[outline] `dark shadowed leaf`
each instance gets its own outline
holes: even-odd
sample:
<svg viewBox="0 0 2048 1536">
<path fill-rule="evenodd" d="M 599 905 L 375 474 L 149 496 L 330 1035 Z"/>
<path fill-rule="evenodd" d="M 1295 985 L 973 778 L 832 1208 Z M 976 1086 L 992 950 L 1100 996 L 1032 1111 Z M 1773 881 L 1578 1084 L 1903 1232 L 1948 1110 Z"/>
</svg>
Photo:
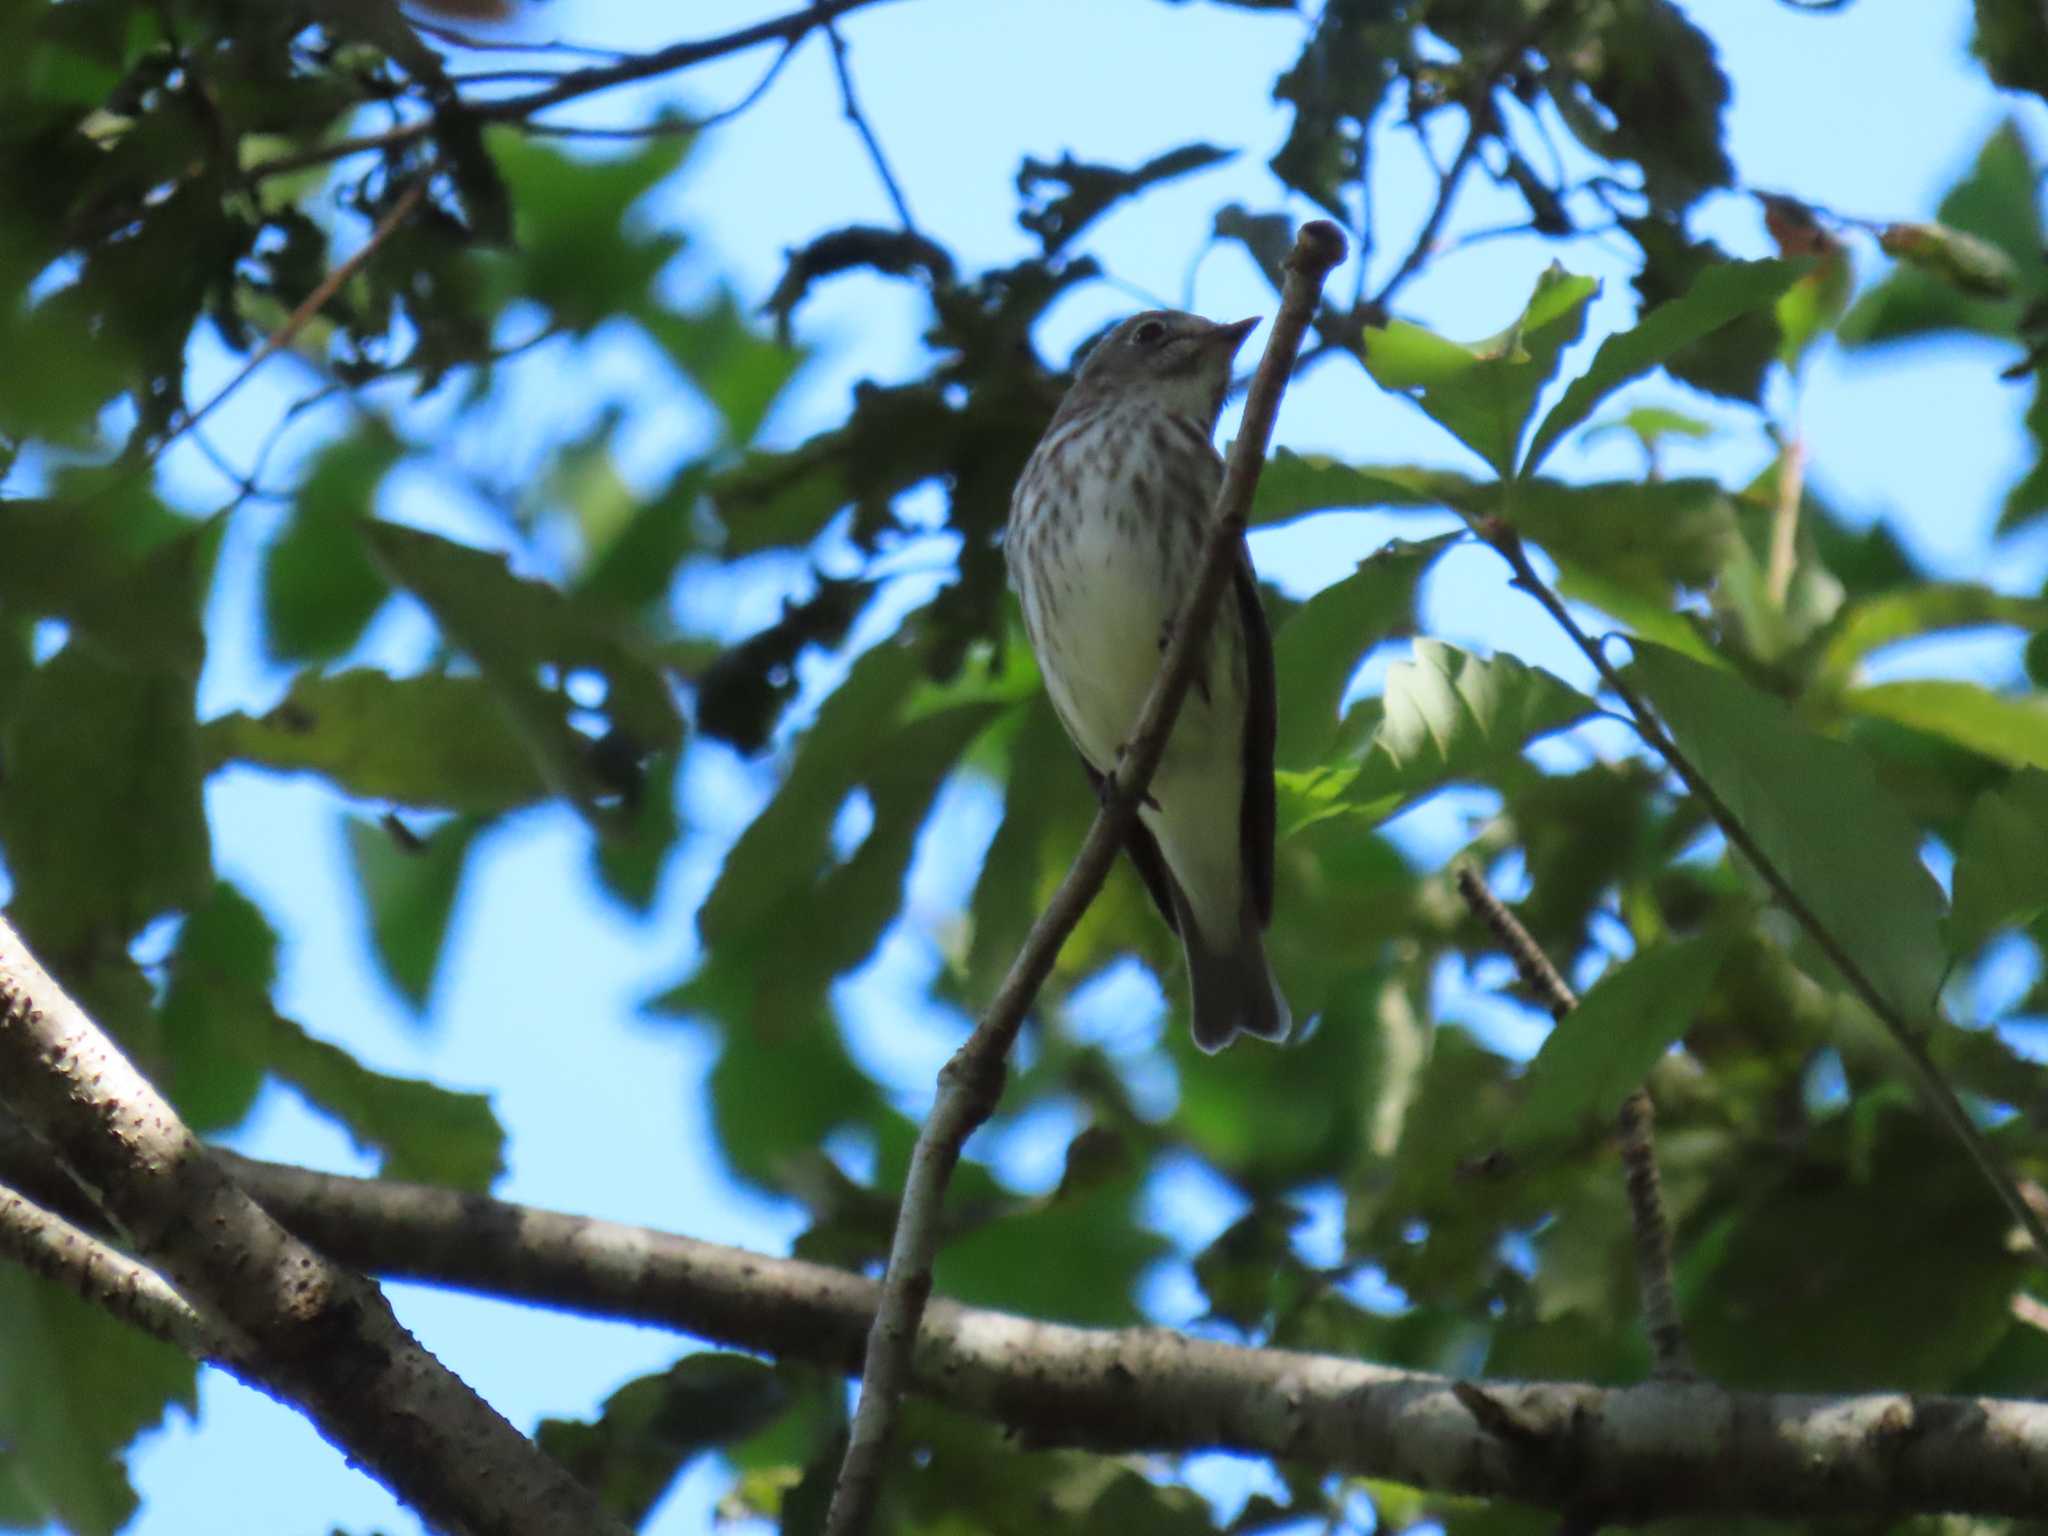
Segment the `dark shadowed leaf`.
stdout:
<svg viewBox="0 0 2048 1536">
<path fill-rule="evenodd" d="M 701 1451 L 748 1437 L 775 1420 L 788 1404 L 789 1393 L 773 1367 L 748 1357 L 721 1352 L 686 1356 L 667 1371 L 628 1382 L 607 1397 L 595 1422 L 545 1418 L 536 1432 L 540 1447 L 598 1495 L 606 1509 L 638 1528 L 687 1460 Z"/>
<path fill-rule="evenodd" d="M 1634 327 L 1604 340 L 1586 372 L 1573 381 L 1538 426 L 1520 471 L 1532 475 L 1555 445 L 1617 389 L 1743 315 L 1762 310 L 1784 293 L 1801 274 L 1798 264 L 1780 261 L 1718 263 L 1703 267 L 1685 293 L 1648 309 Z"/>
<path fill-rule="evenodd" d="M 1136 1290 L 1140 1275 L 1167 1252 L 1168 1243 L 1138 1220 L 1139 1180 L 1126 1176 L 1020 1205 L 948 1242 L 940 1252 L 934 1274 L 937 1289 L 964 1302 L 1079 1324 L 1117 1326 L 1138 1321 Z M 1054 1254 L 1063 1256 L 1062 1262 L 1046 1262 Z"/>
<path fill-rule="evenodd" d="M 2048 16 L 2028 0 L 1976 0 L 1972 52 L 1981 60 L 1992 80 L 2006 89 L 2029 91 L 2048 99 Z"/>
<path fill-rule="evenodd" d="M 1554 375 L 1560 353 L 1582 334 L 1586 305 L 1599 286 L 1594 279 L 1575 277 L 1554 266 L 1541 277 L 1525 311 L 1512 327 L 1496 336 L 1469 345 L 1453 342 L 1405 321 L 1366 331 L 1363 346 L 1366 368 L 1383 387 L 1410 395 L 1428 415 L 1481 456 L 1503 479 L 1514 474 L 1518 450 L 1538 394 Z"/>
<path fill-rule="evenodd" d="M 1692 479 L 1569 484 L 1539 477 L 1479 498 L 1481 510 L 1497 504 L 1517 529 L 1578 571 L 1669 607 L 1674 588 L 1700 588 L 1710 585 L 1739 540 L 1734 508 L 1726 492 L 1714 480 Z"/>
<path fill-rule="evenodd" d="M 1054 255 L 1114 204 L 1159 183 L 1205 169 L 1231 157 L 1232 152 L 1207 143 L 1190 143 L 1166 152 L 1130 170 L 1081 162 L 1069 155 L 1054 164 L 1026 157 L 1017 174 L 1016 186 L 1024 206 L 1018 217 L 1023 228 L 1038 237 L 1045 255 Z"/>
<path fill-rule="evenodd" d="M 205 651 L 198 619 L 223 524 L 217 521 L 198 526 L 172 515 L 151 497 L 126 489 L 79 485 L 79 499 L 0 500 L 0 604 L 12 612 L 65 619 L 86 646 L 127 667 L 197 675 Z"/>
<path fill-rule="evenodd" d="M 206 723 L 200 735 L 209 770 L 234 762 L 278 770 L 317 772 L 348 795 L 484 815 L 533 803 L 546 796 L 548 788 L 503 704 L 483 677 L 432 673 L 403 679 L 365 668 L 324 675 L 301 673 L 284 701 L 260 718 L 233 713 Z"/>
<path fill-rule="evenodd" d="M 2029 768 L 2013 776 L 2009 782 L 1978 797 L 1969 814 L 1957 852 L 1954 874 L 1954 902 L 1947 929 L 1950 946 L 1959 955 L 1968 956 L 1999 928 L 2026 923 L 2048 906 L 2048 773 Z"/>
<path fill-rule="evenodd" d="M 1359 564 L 1354 572 L 1316 594 L 1291 615 L 1275 635 L 1275 671 L 1286 684 L 1280 689 L 1277 763 L 1283 768 L 1307 768 L 1320 761 L 1338 728 L 1340 703 L 1349 681 L 1368 652 L 1382 640 L 1411 628 L 1417 587 L 1432 562 L 1462 535 L 1447 534 L 1421 542 L 1395 541 Z"/>
<path fill-rule="evenodd" d="M 1682 749 L 1798 896 L 1887 1001 L 1909 1022 L 1926 1018 L 1947 961 L 1940 934 L 1942 894 L 1919 857 L 1919 835 L 1878 782 L 1870 762 L 1854 747 L 1807 731 L 1784 706 L 1735 677 L 1644 641 L 1637 643 L 1633 673 Z"/>
<path fill-rule="evenodd" d="M 1527 1097 L 1514 1125 L 1511 1142 L 1525 1144 L 1578 1131 L 1589 1121 L 1607 1123 L 1667 1049 L 1684 1034 L 1715 978 L 1733 935 L 1720 934 L 1663 943 L 1642 951 L 1606 971 L 1585 994 L 1577 1008 L 1557 1022 L 1527 1071 Z"/>
<path fill-rule="evenodd" d="M 202 901 L 211 885 L 211 848 L 202 795 L 193 681 L 171 673 L 140 673 L 103 663 L 74 641 L 37 669 L 24 687 L 0 744 L 7 771 L 5 795 L 0 795 L 0 840 L 14 884 L 13 912 L 52 953 L 95 943 L 122 943 L 156 915 Z"/>
<path fill-rule="evenodd" d="M 387 977 L 415 1009 L 425 1009 L 442 956 L 447 930 L 479 823 L 468 817 L 453 819 L 422 836 L 408 829 L 393 816 L 379 823 L 352 816 L 346 822 L 351 863 L 368 918 L 373 950 Z"/>
<path fill-rule="evenodd" d="M 1740 312 L 1733 319 L 1662 358 L 1663 367 L 1676 379 L 1715 394 L 1751 402 L 1759 401 L 1766 372 L 1778 358 L 1782 340 L 1775 315 L 1762 307 Z M 1644 264 L 1633 281 L 1646 312 L 1679 300 L 1699 286 L 1709 271 L 1738 264 L 1712 241 L 1694 241 L 1678 218 L 1650 216 L 1638 219 L 1624 218 L 1618 222 L 1643 251 Z"/>
</svg>

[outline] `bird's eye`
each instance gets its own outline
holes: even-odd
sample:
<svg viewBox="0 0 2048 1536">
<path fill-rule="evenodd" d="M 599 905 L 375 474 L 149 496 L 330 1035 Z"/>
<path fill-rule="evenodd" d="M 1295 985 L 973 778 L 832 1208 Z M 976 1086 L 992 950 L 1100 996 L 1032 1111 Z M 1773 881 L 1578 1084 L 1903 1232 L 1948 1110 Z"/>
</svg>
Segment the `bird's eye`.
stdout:
<svg viewBox="0 0 2048 1536">
<path fill-rule="evenodd" d="M 1132 332 L 1131 339 L 1134 345 L 1145 347 L 1154 346 L 1163 340 L 1166 334 L 1166 326 L 1160 321 L 1155 319 L 1141 322 Z"/>
</svg>

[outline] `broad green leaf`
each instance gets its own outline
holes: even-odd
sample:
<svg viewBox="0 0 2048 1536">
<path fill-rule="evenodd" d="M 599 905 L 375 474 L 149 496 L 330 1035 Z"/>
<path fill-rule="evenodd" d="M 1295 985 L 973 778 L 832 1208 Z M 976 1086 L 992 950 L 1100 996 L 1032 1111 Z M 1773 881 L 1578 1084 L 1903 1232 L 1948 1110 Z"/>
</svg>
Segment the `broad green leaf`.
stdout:
<svg viewBox="0 0 2048 1536">
<path fill-rule="evenodd" d="M 628 800 L 611 835 L 592 846 L 593 866 L 605 889 L 633 912 L 643 916 L 650 912 L 658 895 L 659 884 L 682 829 L 677 806 L 677 779 L 683 754 L 663 754 L 648 766 L 632 796 Z"/>
<path fill-rule="evenodd" d="M 372 515 L 380 484 L 401 455 L 401 446 L 380 418 L 370 417 L 356 431 L 329 444 L 317 455 L 300 485 L 282 530 L 264 552 L 262 582 L 265 645 L 273 659 L 288 660 L 331 659 L 351 649 L 389 595 L 389 587 L 365 556 L 357 526 Z"/>
<path fill-rule="evenodd" d="M 1773 1185 L 1702 1234 L 1681 1266 L 1680 1283 L 1688 1337 L 1702 1370 L 1729 1386 L 1773 1390 L 1844 1391 L 1942 1391 L 1954 1385 L 2012 1326 L 2009 1306 L 2028 1264 L 2005 1240 L 2010 1221 L 1988 1183 L 1955 1176 L 1954 1148 L 1937 1127 L 1902 1109 L 1877 1112 L 1863 1132 L 1875 1145 L 1856 1150 L 1846 1134 L 1811 1139 L 1804 1157 L 1784 1168 Z"/>
<path fill-rule="evenodd" d="M 1404 321 L 1365 332 L 1364 365 L 1382 387 L 1409 395 L 1430 416 L 1483 458 L 1503 480 L 1515 474 L 1517 453 L 1538 394 L 1553 378 L 1561 352 L 1581 336 L 1587 304 L 1599 286 L 1595 280 L 1570 276 L 1554 265 L 1541 278 L 1523 315 L 1507 331 L 1471 346 L 1453 342 Z"/>
<path fill-rule="evenodd" d="M 1954 902 L 1948 925 L 1949 946 L 1959 955 L 1969 956 L 1998 929 L 2028 922 L 2048 907 L 2048 774 L 2031 768 L 2018 772 L 2005 785 L 1980 795 L 1970 810 L 1957 851 L 1953 882 Z"/>
<path fill-rule="evenodd" d="M 1976 684 L 1952 680 L 1899 681 L 1846 691 L 1841 698 L 1845 708 L 1939 736 L 2010 767 L 2048 768 L 2048 698 L 2035 693 L 2020 697 L 2000 694 Z"/>
<path fill-rule="evenodd" d="M 1716 435 L 1716 429 L 1704 420 L 1669 408 L 1647 406 L 1636 408 L 1586 428 L 1582 436 L 1582 442 L 1590 443 L 1617 433 L 1625 433 L 1635 438 L 1647 451 L 1653 450 L 1669 437 L 1702 442 Z"/>
<path fill-rule="evenodd" d="M 399 679 L 367 668 L 328 674 L 302 672 L 281 704 L 259 718 L 233 713 L 208 722 L 200 732 L 209 771 L 236 762 L 278 770 L 316 772 L 345 793 L 367 799 L 485 814 L 529 805 L 547 796 L 547 785 L 490 684 L 482 677 L 434 673 Z"/>
<path fill-rule="evenodd" d="M 2048 99 L 2048 16 L 2028 0 L 1976 0 L 1971 50 L 1997 85 L 2010 90 L 2025 90 Z"/>
<path fill-rule="evenodd" d="M 710 474 L 702 462 L 685 465 L 664 489 L 637 505 L 627 522 L 596 550 L 576 584 L 578 595 L 632 609 L 661 601 L 668 593 L 684 559 L 701 548 L 711 527 L 704 500 Z"/>
<path fill-rule="evenodd" d="M 161 1423 L 171 1406 L 197 1413 L 196 1366 L 182 1351 L 145 1334 L 13 1263 L 0 1266 L 0 1437 L 21 1488 L 33 1499 L 37 1522 L 50 1521 L 76 1536 L 111 1536 L 131 1520 L 138 1503 L 122 1462 L 133 1438 Z"/>
<path fill-rule="evenodd" d="M 1279 716 L 1276 761 L 1283 767 L 1309 767 L 1320 761 L 1338 728 L 1341 697 L 1362 659 L 1382 640 L 1413 625 L 1416 589 L 1432 562 L 1462 535 L 1448 534 L 1418 543 L 1395 541 L 1359 564 L 1352 573 L 1313 596 L 1287 619 L 1274 638 L 1275 672 L 1285 682 L 1278 695 Z"/>
<path fill-rule="evenodd" d="M 1123 1326 L 1140 1320 L 1135 1292 L 1141 1275 L 1168 1252 L 1167 1241 L 1138 1220 L 1140 1184 L 1128 1176 L 1024 1204 L 949 1240 L 940 1250 L 933 1275 L 937 1290 L 965 1303 L 1082 1325 Z M 1065 1256 L 1060 1263 L 1044 1262 L 1053 1253 Z"/>
<path fill-rule="evenodd" d="M 488 1190 L 504 1169 L 505 1134 L 486 1094 L 453 1090 L 428 1081 L 400 1077 L 369 1069 L 340 1047 L 312 1036 L 288 1019 L 273 1017 L 270 1069 L 314 1106 L 340 1123 L 360 1150 L 380 1155 L 382 1177 L 477 1192 Z"/>
<path fill-rule="evenodd" d="M 1643 588 L 1580 568 L 1563 559 L 1557 559 L 1556 590 L 1570 601 L 1594 608 L 1625 625 L 1630 632 L 1678 651 L 1705 665 L 1727 665 L 1711 644 L 1701 636 L 1699 624 L 1688 614 L 1675 610 L 1663 596 L 1646 595 Z"/>
<path fill-rule="evenodd" d="M 470 818 L 451 819 L 422 838 L 391 819 L 381 824 L 352 816 L 345 821 L 352 866 L 369 924 L 373 949 L 388 979 L 416 1010 L 426 1007 L 438 969 L 451 916 L 468 862 L 469 850 L 482 825 Z"/>
<path fill-rule="evenodd" d="M 1249 519 L 1250 527 L 1276 523 L 1314 512 L 1385 507 L 1397 509 L 1462 508 L 1475 500 L 1482 488 L 1468 478 L 1452 472 L 1407 465 L 1353 465 L 1322 455 L 1305 455 L 1283 448 L 1276 449 L 1261 473 Z"/>
<path fill-rule="evenodd" d="M 203 801 L 193 679 L 169 672 L 143 673 L 104 663 L 74 641 L 34 671 L 0 739 L 0 759 L 6 766 L 5 794 L 0 794 L 0 842 L 13 883 L 14 914 L 49 954 L 124 942 L 153 917 L 204 900 L 211 884 L 211 848 Z"/>
<path fill-rule="evenodd" d="M 594 1423 L 554 1418 L 542 1419 L 536 1436 L 541 1448 L 595 1494 L 604 1507 L 634 1528 L 639 1527 L 687 1461 L 701 1451 L 750 1436 L 780 1416 L 789 1403 L 789 1390 L 773 1366 L 747 1356 L 709 1352 L 685 1356 L 667 1371 L 630 1381 L 607 1396 Z"/>
<path fill-rule="evenodd" d="M 1753 689 L 1730 673 L 1706 667 L 1649 642 L 1638 642 L 1632 674 L 1663 718 L 1677 744 L 1798 897 L 1882 996 L 1909 1024 L 1926 1019 L 1947 961 L 1939 930 L 1944 912 L 1941 891 L 1919 858 L 1920 834 L 1880 786 L 1868 759 L 1846 743 L 1812 734 L 1779 702 Z"/>
<path fill-rule="evenodd" d="M 625 628 L 548 584 L 513 576 L 501 557 L 395 524 L 371 522 L 363 530 L 374 560 L 392 580 L 408 589 L 428 608 L 451 640 L 471 655 L 508 709 L 550 785 L 589 815 L 622 788 L 595 750 L 595 739 L 572 723 L 584 714 L 595 715 L 633 760 L 644 753 L 674 750 L 681 742 L 682 722 L 661 669 L 638 650 Z M 578 673 L 601 683 L 601 698 L 580 702 L 569 690 Z"/>
<path fill-rule="evenodd" d="M 1413 660 L 1390 667 L 1384 693 L 1384 716 L 1348 795 L 1368 815 L 1381 818 L 1454 780 L 1476 776 L 1519 754 L 1531 740 L 1563 728 L 1597 711 L 1594 701 L 1542 669 L 1533 668 L 1506 654 L 1484 659 L 1435 641 L 1418 639 Z"/>
<path fill-rule="evenodd" d="M 1833 329 L 1842 317 L 1854 287 L 1854 276 L 1847 247 L 1830 240 L 1812 267 L 1778 298 L 1773 311 L 1780 333 L 1779 362 L 1796 374 L 1812 344 Z"/>
<path fill-rule="evenodd" d="M 1480 504 L 1483 510 L 1499 510 L 1519 531 L 1580 571 L 1669 606 L 1673 587 L 1700 588 L 1712 584 L 1739 540 L 1733 504 L 1718 484 L 1707 479 L 1570 484 L 1539 477 L 1496 488 Z"/>
<path fill-rule="evenodd" d="M 1653 1066 L 1690 1026 L 1729 949 L 1731 934 L 1722 933 L 1655 945 L 1610 968 L 1590 988 L 1575 1009 L 1558 1021 L 1527 1070 L 1527 1098 L 1514 1124 L 1511 1142 L 1524 1145 L 1578 1131 L 1588 1120 L 1609 1121 L 1629 1094 L 1642 1085 Z"/>
<path fill-rule="evenodd" d="M 1979 584 L 1927 583 L 1878 594 L 1844 606 L 1831 624 L 1819 657 L 1818 673 L 1822 680 L 1846 685 L 1858 663 L 1871 654 L 1900 641 L 1935 632 L 1992 625 L 2008 625 L 2048 631 L 2048 600 L 2005 596 Z"/>
<path fill-rule="evenodd" d="M 1743 313 L 1661 359 L 1663 368 L 1675 379 L 1710 393 L 1755 404 L 1760 402 L 1764 379 L 1779 356 L 1782 338 L 1773 312 L 1759 307 Z M 1654 214 L 1639 218 L 1621 217 L 1617 223 L 1642 249 L 1644 263 L 1632 282 L 1646 311 L 1683 299 L 1717 269 L 1738 264 L 1712 241 L 1693 240 L 1681 217 Z"/>
<path fill-rule="evenodd" d="M 1520 472 L 1532 476 L 1558 442 L 1618 388 L 1660 366 L 1671 356 L 1746 314 L 1762 310 L 1783 295 L 1801 275 L 1801 265 L 1783 261 L 1725 262 L 1703 268 L 1683 295 L 1650 308 L 1633 328 L 1605 339 L 1586 372 L 1571 383 L 1537 428 Z"/>
<path fill-rule="evenodd" d="M 180 931 L 160 1012 L 168 1069 L 158 1077 L 185 1122 L 201 1133 L 217 1132 L 240 1123 L 254 1102 L 269 1062 L 273 1016 L 269 993 L 276 974 L 276 937 L 262 913 L 231 884 L 217 882 L 208 901 L 188 916 Z"/>
<path fill-rule="evenodd" d="M 721 415 L 728 444 L 739 448 L 751 443 L 773 405 L 808 359 L 807 352 L 753 332 L 729 291 L 721 290 L 707 307 L 691 313 L 656 306 L 642 312 L 639 318 L 670 360 Z"/>
</svg>

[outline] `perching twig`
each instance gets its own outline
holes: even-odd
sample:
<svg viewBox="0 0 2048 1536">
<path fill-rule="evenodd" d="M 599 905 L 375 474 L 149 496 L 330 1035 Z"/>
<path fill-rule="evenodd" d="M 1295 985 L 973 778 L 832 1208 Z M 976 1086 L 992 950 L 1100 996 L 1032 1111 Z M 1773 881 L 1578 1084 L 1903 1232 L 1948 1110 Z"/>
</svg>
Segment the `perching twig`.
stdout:
<svg viewBox="0 0 2048 1536">
<path fill-rule="evenodd" d="M 1646 1090 L 1639 1087 L 1624 1101 L 1618 1116 L 1625 1181 L 1635 1243 L 1636 1268 L 1655 1375 L 1661 1379 L 1688 1380 L 1692 1373 L 1675 1292 L 1671 1236 L 1654 1145 L 1654 1107 Z M 1472 867 L 1456 870 L 1456 885 L 1465 902 L 1496 936 L 1515 964 L 1519 976 L 1559 1021 L 1578 1006 L 1575 994 L 1534 939 Z"/>
<path fill-rule="evenodd" d="M 1742 855 L 1894 1040 L 1924 1096 L 1964 1148 L 2031 1241 L 2033 1262 L 2048 1267 L 2048 1223 L 2022 1196 L 2009 1172 L 1995 1158 L 1979 1129 L 1931 1059 L 1912 1022 L 1902 1015 L 1799 894 L 1723 799 L 1668 734 L 1646 703 L 1572 616 L 1563 601 L 1531 565 L 1518 533 L 1500 517 L 1488 517 L 1476 523 L 1476 531 L 1509 563 L 1515 584 L 1535 599 L 1587 657 L 1607 687 L 1623 702 L 1641 739 L 1659 755 L 1713 817 L 1727 839 Z"/>
<path fill-rule="evenodd" d="M 206 1318 L 245 1375 L 296 1408 L 434 1527 L 454 1531 L 580 1536 L 624 1532 L 594 1497 L 434 1358 L 398 1323 L 381 1291 L 284 1230 L 229 1179 L 171 1107 L 38 963 L 12 927 L 0 918 L 0 1093 L 28 1130 L 89 1190 L 110 1224 Z"/>
<path fill-rule="evenodd" d="M 1156 678 L 1085 841 L 1063 882 L 1033 927 L 983 1019 L 939 1074 L 937 1097 L 911 1156 L 877 1316 L 868 1337 L 861 1396 L 825 1526 L 827 1536 L 860 1536 L 872 1518 L 886 1447 L 929 1292 L 943 1194 L 968 1136 L 991 1115 L 1000 1097 L 1008 1050 L 1060 950 L 1105 879 L 1158 764 L 1230 576 L 1282 393 L 1327 275 L 1343 259 L 1345 240 L 1336 225 L 1319 220 L 1303 226 L 1288 260 L 1280 307 L 1227 461 L 1196 583 L 1177 619 Z"/>
<path fill-rule="evenodd" d="M 821 23 L 829 44 L 844 114 L 859 136 L 896 212 L 900 226 L 907 232 L 916 233 L 917 227 L 908 207 L 906 199 L 876 136 L 857 99 L 850 71 L 847 46 L 835 23 L 829 17 Z"/>
</svg>

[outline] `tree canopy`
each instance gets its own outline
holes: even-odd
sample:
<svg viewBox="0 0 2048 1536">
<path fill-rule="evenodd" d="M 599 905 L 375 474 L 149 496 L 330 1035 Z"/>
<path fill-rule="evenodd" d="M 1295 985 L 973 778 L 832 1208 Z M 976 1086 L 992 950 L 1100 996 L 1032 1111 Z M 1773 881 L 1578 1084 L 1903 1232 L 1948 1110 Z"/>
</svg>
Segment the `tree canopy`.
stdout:
<svg viewBox="0 0 2048 1536">
<path fill-rule="evenodd" d="M 2048 944 L 2048 253 L 2048 14 L 2026 0 L 1978 0 L 1958 36 L 2009 110 L 1935 207 L 1836 207 L 1824 178 L 1766 189 L 1744 178 L 1712 8 L 1657 0 L 1125 0 L 1161 40 L 1211 10 L 1285 48 L 1278 76 L 1216 60 L 1212 87 L 1275 104 L 1269 140 L 1045 148 L 983 123 L 1013 163 L 1018 258 L 989 263 L 916 215 L 946 192 L 902 183 L 860 87 L 868 19 L 945 12 L 949 0 L 827 0 L 633 51 L 572 48 L 568 12 L 381 0 L 30 0 L 0 24 L 0 870 L 0 1527 L 110 1534 L 137 1517 L 123 1456 L 216 1366 L 284 1398 L 436 1526 L 573 1529 L 581 1496 L 639 1527 L 685 1468 L 718 1457 L 725 1515 L 791 1534 L 821 1530 L 848 1434 L 848 1393 L 931 1090 L 888 1045 L 914 1031 L 939 1061 L 995 1002 L 1099 813 L 1024 644 L 999 542 L 1011 488 L 1089 337 L 1074 306 L 1124 294 L 1101 231 L 1171 205 L 1172 265 L 1226 262 L 1274 308 L 1299 225 L 1331 219 L 1355 249 L 1316 301 L 1249 513 L 1255 553 L 1390 520 L 1399 537 L 1267 591 L 1279 683 L 1276 969 L 1302 1026 L 1284 1048 L 1193 1049 L 1176 942 L 1127 866 L 1089 900 L 1029 1005 L 992 1118 L 944 1187 L 927 1329 L 883 1464 L 873 1528 L 897 1533 L 1554 1529 L 1668 1517 L 2020 1521 L 2048 1516 L 2048 1257 L 2042 945 Z M 433 1030 L 457 920 L 520 828 L 569 825 L 609 920 L 634 928 L 691 893 L 645 1017 L 709 1043 L 707 1168 L 798 1217 L 787 1255 L 758 1255 L 491 1202 L 518 1133 L 484 1085 L 394 1073 L 349 1021 L 283 1002 L 294 924 L 218 854 L 252 773 L 314 782 L 344 840 L 368 965 Z M 1945 569 L 1904 526 L 1833 499 L 1804 407 L 1823 360 L 1856 359 L 1927 391 L 1926 358 L 1967 338 L 1962 365 L 2006 380 L 2024 453 L 1953 477 L 1998 506 L 1977 570 Z M 418 1359 L 357 1271 L 673 1328 L 675 1364 L 532 1425 L 544 1462 Z M 809 229 L 770 286 L 737 278 L 714 230 L 750 209 L 672 201 L 809 57 L 873 180 L 871 219 Z M 379 1177 L 356 1181 L 197 1149 L 241 1135 L 276 1084 L 342 1131 Z M 823 298 L 859 282 L 895 355 L 797 432 L 790 411 L 843 342 L 812 323 Z M 1400 439 L 1290 437 L 1289 400 L 1340 388 L 1409 407 Z M 1169 1459 L 1213 1447 L 1263 1458 L 1227 1504 L 1202 1497 Z M 1481 553 L 1488 597 L 1447 637 L 1428 598 L 1444 564 Z M 1481 255 L 1514 282 L 1482 311 L 1443 304 L 1445 274 Z M 1157 1207 L 1176 1179 L 1229 1216 L 1195 1245 Z M 1821 50 L 1855 0 L 1786 0 Z M 1126 67 L 1131 116 L 1177 85 Z M 851 980 L 908 951 L 884 1002 Z M 1042 1178 L 1020 1178 L 1004 1149 L 1037 1138 Z M 752 82 L 713 112 L 699 76 Z M 1003 25 L 1089 28 L 1011 6 Z M 1263 191 L 1211 199 L 1226 166 Z M 559 1029 L 577 997 L 533 999 Z"/>
</svg>

